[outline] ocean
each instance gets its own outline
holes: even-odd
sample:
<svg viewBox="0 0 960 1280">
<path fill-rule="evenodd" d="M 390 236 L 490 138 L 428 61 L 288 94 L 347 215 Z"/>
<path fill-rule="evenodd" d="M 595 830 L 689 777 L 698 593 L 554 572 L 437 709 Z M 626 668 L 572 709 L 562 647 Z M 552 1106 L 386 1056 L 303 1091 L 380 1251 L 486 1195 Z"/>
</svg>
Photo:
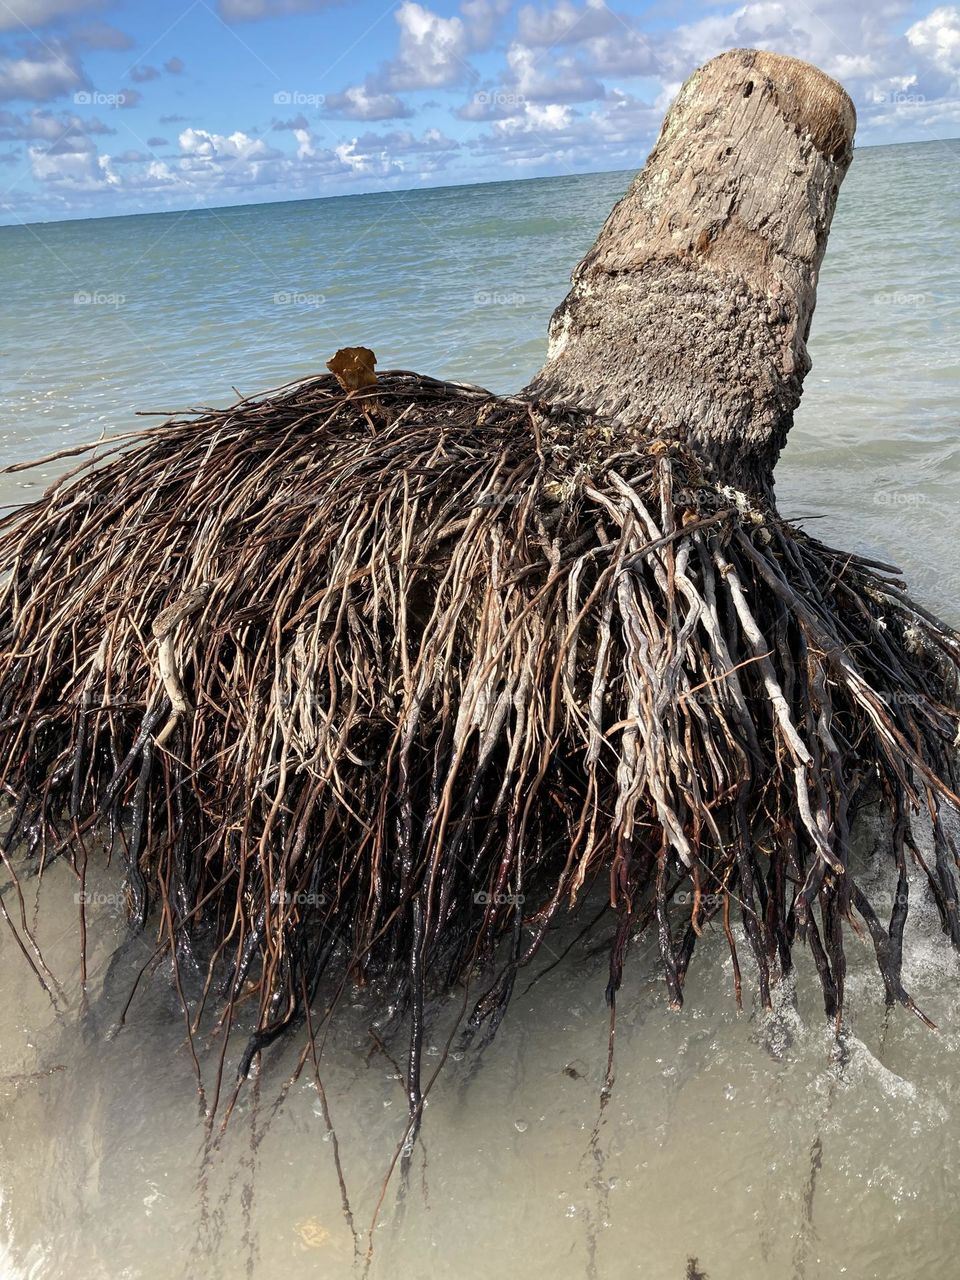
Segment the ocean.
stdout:
<svg viewBox="0 0 960 1280">
<path fill-rule="evenodd" d="M 0 445 L 10 461 L 38 456 L 69 443 L 136 427 L 135 413 L 231 402 L 235 389 L 247 395 L 320 370 L 339 346 L 367 345 L 376 352 L 380 368 L 406 368 L 508 391 L 522 386 L 543 360 L 548 316 L 566 292 L 570 272 L 633 175 L 611 173 L 0 229 L 0 395 L 4 407 Z M 778 478 L 783 512 L 815 519 L 825 541 L 853 549 L 872 548 L 902 566 L 922 598 L 960 619 L 960 565 L 953 553 L 960 472 L 960 140 L 860 150 L 843 187 L 822 275 L 810 346 L 814 364 Z M 0 502 L 21 499 L 53 472 L 2 483 Z"/>
<path fill-rule="evenodd" d="M 599 1102 L 607 1045 L 603 957 L 578 948 L 530 991 L 519 991 L 497 1039 L 480 1061 L 455 1056 L 430 1095 L 416 1179 L 377 1227 L 371 1277 L 606 1277 L 827 1280 L 900 1280 L 953 1274 L 960 1244 L 955 1192 L 960 1172 L 960 968 L 919 888 L 906 947 L 905 983 L 942 1030 L 932 1034 L 902 1010 L 886 1014 L 870 948 L 850 946 L 847 1053 L 835 1057 L 806 956 L 795 994 L 772 1014 L 736 1009 L 723 934 L 700 944 L 681 1015 L 667 1010 L 652 941 L 632 953 L 617 1021 L 617 1083 L 605 1108 Z M 338 346 L 372 346 L 381 368 L 405 368 L 512 391 L 541 365 L 548 317 L 630 173 L 603 174 L 0 229 L 0 444 L 7 464 L 138 426 L 137 411 L 168 412 L 230 401 L 319 371 Z M 215 1151 L 199 1117 L 181 1019 L 161 977 L 146 987 L 123 1033 L 112 1035 L 117 994 L 70 1017 L 55 1016 L 5 932 L 0 939 L 6 996 L 0 1018 L 0 1277 L 36 1280 L 160 1280 L 176 1273 L 203 1278 L 358 1275 L 329 1132 L 312 1081 L 301 1082 L 273 1109 L 296 1047 L 247 1090 Z M 917 598 L 960 625 L 960 252 L 960 140 L 860 150 L 843 188 L 820 283 L 805 396 L 777 475 L 780 508 L 826 542 L 900 564 Z M 402 1081 L 368 1036 L 361 1001 L 326 1048 L 322 1072 L 356 1226 L 363 1240 L 405 1115 Z M 75 922 L 67 867 L 53 865 L 40 914 L 30 896 L 25 908 L 58 975 L 76 972 Z M 102 984 L 123 923 L 104 911 L 90 939 L 92 988 Z M 68 464 L 0 476 L 0 504 L 26 501 Z M 124 962 L 133 977 L 150 955 L 147 941 Z M 439 1032 L 426 1061 L 441 1056 Z"/>
</svg>

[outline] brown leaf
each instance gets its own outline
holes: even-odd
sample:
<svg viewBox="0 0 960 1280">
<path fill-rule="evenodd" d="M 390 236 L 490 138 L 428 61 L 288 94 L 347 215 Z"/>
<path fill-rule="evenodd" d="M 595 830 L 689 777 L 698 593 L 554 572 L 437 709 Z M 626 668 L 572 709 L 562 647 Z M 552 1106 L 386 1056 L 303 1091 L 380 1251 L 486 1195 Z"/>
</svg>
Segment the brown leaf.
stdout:
<svg viewBox="0 0 960 1280">
<path fill-rule="evenodd" d="M 341 387 L 348 393 L 357 390 L 376 385 L 377 379 L 374 371 L 376 357 L 373 351 L 365 347 L 351 347 L 338 350 L 327 363 L 327 367 L 334 375 Z"/>
</svg>

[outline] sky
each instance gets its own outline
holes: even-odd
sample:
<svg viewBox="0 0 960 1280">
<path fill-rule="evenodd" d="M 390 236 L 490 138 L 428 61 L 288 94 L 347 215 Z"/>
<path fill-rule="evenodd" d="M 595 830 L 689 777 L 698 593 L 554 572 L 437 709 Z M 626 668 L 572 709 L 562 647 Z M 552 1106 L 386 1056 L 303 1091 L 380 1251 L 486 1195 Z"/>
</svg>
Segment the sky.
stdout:
<svg viewBox="0 0 960 1280">
<path fill-rule="evenodd" d="M 532 4 L 495 0 L 441 2 L 357 0 L 0 0 L 0 223 L 14 223 L 227 205 L 592 171 L 640 168 L 679 84 L 704 60 L 730 47 L 762 47 L 809 59 L 844 84 L 857 105 L 859 146 L 960 136 L 960 6 L 888 0 L 759 0 L 755 3 L 606 3 L 602 0 L 550 0 Z"/>
</svg>

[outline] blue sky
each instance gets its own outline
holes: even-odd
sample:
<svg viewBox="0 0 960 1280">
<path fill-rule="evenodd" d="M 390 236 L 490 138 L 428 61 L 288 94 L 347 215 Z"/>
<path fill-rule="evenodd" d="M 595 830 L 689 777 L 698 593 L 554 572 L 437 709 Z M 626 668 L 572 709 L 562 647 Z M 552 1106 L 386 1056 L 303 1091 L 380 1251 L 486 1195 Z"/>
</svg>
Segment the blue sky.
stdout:
<svg viewBox="0 0 960 1280">
<path fill-rule="evenodd" d="M 860 145 L 960 135 L 960 7 L 888 0 L 672 4 L 607 4 L 600 0 L 549 0 L 529 5 L 490 0 L 333 3 L 329 0 L 124 0 L 0 0 L 0 221 L 7 223 L 244 203 L 640 166 L 675 90 L 696 66 L 727 47 L 750 46 L 784 51 L 813 61 L 848 87 L 858 107 Z"/>
</svg>

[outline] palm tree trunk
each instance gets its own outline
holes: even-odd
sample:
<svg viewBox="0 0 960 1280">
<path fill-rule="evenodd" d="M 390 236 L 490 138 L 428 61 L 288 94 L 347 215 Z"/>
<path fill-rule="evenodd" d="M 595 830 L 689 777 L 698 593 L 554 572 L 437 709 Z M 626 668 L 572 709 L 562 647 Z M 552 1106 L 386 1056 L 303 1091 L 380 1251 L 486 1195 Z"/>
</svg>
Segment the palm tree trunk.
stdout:
<svg viewBox="0 0 960 1280">
<path fill-rule="evenodd" d="M 851 160 L 856 111 L 844 90 L 816 68 L 789 57 L 737 49 L 712 60 L 688 79 L 668 114 L 649 160 L 608 218 L 594 246 L 572 274 L 572 289 L 551 318 L 548 359 L 525 393 L 542 399 L 575 401 L 613 413 L 626 425 L 678 437 L 689 444 L 712 476 L 739 489 L 771 495 L 773 469 L 786 438 L 810 362 L 806 344 L 815 303 L 817 279 L 840 184 Z"/>
</svg>

